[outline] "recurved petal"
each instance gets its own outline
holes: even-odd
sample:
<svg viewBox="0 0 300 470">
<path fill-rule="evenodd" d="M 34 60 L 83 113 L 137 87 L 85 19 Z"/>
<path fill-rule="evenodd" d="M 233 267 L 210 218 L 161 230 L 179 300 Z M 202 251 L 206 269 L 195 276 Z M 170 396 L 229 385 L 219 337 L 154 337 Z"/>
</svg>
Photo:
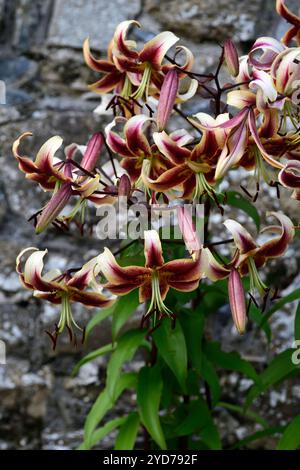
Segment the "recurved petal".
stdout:
<svg viewBox="0 0 300 470">
<path fill-rule="evenodd" d="M 173 141 L 177 143 L 177 145 L 182 146 L 186 145 L 190 143 L 194 140 L 194 137 L 190 134 L 189 134 L 187 130 L 183 129 L 179 129 L 169 134 L 169 136 Z"/>
<path fill-rule="evenodd" d="M 293 226 L 293 222 L 286 216 L 278 212 L 272 212 L 268 215 L 271 215 L 278 219 L 281 225 L 281 232 L 279 236 L 272 239 L 263 244 L 258 250 L 257 254 L 269 258 L 279 257 L 283 255 L 286 251 L 290 242 L 293 238 L 295 233 Z M 263 231 L 266 232 L 266 230 Z"/>
<path fill-rule="evenodd" d="M 274 82 L 272 78 L 269 74 L 264 71 L 260 70 L 258 70 L 254 68 L 253 71 L 253 76 L 254 80 L 249 84 L 249 88 L 256 90 L 258 87 L 262 90 L 264 98 L 267 98 L 268 101 L 272 102 L 276 100 L 277 96 L 277 90 L 276 90 Z"/>
<path fill-rule="evenodd" d="M 114 72 L 115 70 L 115 65 L 111 62 L 107 60 L 96 59 L 92 54 L 90 48 L 89 42 L 89 38 L 88 38 L 84 41 L 83 46 L 83 53 L 84 59 L 87 65 L 93 70 L 97 72 L 103 73 L 107 73 Z"/>
<path fill-rule="evenodd" d="M 39 168 L 37 166 L 31 159 L 26 156 L 24 156 L 20 155 L 19 151 L 19 147 L 23 139 L 29 136 L 33 136 L 31 132 L 26 132 L 21 135 L 14 141 L 12 149 L 14 157 L 18 160 L 19 164 L 19 169 L 25 173 L 34 173 L 39 172 Z"/>
<path fill-rule="evenodd" d="M 20 254 L 17 261 L 18 265 L 18 269 L 23 277 L 24 284 L 29 288 L 45 292 L 50 292 L 59 289 L 58 283 L 56 283 L 49 279 L 45 279 L 42 275 L 43 268 L 44 266 L 43 259 L 48 250 L 42 251 L 36 249 L 30 254 L 25 263 L 23 273 L 22 272 L 20 264 L 21 262 L 21 257 L 28 251 L 33 249 L 30 249 L 24 250 Z"/>
<path fill-rule="evenodd" d="M 126 35 L 128 30 L 131 25 L 135 25 L 139 27 L 141 26 L 137 21 L 133 20 L 128 20 L 120 23 L 117 27 L 114 34 L 114 47 L 117 52 L 124 56 L 128 58 L 135 59 L 138 57 L 138 53 L 135 49 L 136 43 L 130 40 L 126 40 Z"/>
<path fill-rule="evenodd" d="M 255 42 L 250 51 L 249 56 L 249 60 L 252 65 L 259 69 L 264 70 L 268 70 L 270 69 L 275 57 L 285 49 L 284 45 L 279 41 L 271 37 L 259 37 Z M 256 57 L 258 51 L 262 51 L 261 57 Z"/>
<path fill-rule="evenodd" d="M 180 282 L 184 283 L 189 282 L 198 281 L 202 278 L 204 274 L 203 270 L 204 266 L 199 258 L 195 260 L 191 259 L 186 259 L 184 258 L 171 261 L 164 264 L 159 270 L 159 277 L 165 277 L 170 286 L 172 286 L 172 283 Z"/>
<path fill-rule="evenodd" d="M 55 154 L 57 150 L 61 147 L 63 140 L 60 136 L 53 136 L 44 143 L 38 152 L 35 161 L 35 163 L 43 173 L 49 174 L 49 176 L 52 174 L 56 176 L 60 173 L 53 167 L 53 159 Z"/>
<path fill-rule="evenodd" d="M 123 74 L 117 71 L 109 73 L 95 83 L 88 85 L 89 89 L 95 92 L 100 94 L 107 93 L 115 89 L 123 80 Z"/>
<path fill-rule="evenodd" d="M 230 270 L 225 267 L 218 262 L 208 248 L 201 249 L 200 262 L 203 267 L 204 275 L 209 279 L 214 282 L 228 277 Z"/>
<path fill-rule="evenodd" d="M 124 132 L 126 139 L 127 145 L 129 149 L 133 155 L 140 155 L 151 156 L 151 148 L 149 143 L 143 131 L 144 124 L 151 121 L 151 118 L 142 114 L 131 117 L 127 122 L 124 127 Z"/>
<path fill-rule="evenodd" d="M 247 253 L 257 248 L 257 246 L 251 235 L 249 233 L 243 226 L 236 221 L 231 219 L 227 219 L 224 223 L 226 227 L 231 233 L 233 237 L 235 244 L 239 250 L 241 254 Z"/>
<path fill-rule="evenodd" d="M 278 179 L 280 183 L 284 186 L 288 188 L 296 189 L 299 188 L 300 190 L 300 161 L 298 160 L 291 160 L 286 163 L 286 164 L 283 169 L 279 172 Z"/>
<path fill-rule="evenodd" d="M 165 131 L 161 132 L 153 132 L 153 139 L 161 153 L 173 163 L 176 164 L 182 164 L 185 160 L 189 158 L 191 154 L 191 151 L 178 145 L 171 137 L 167 135 Z"/>
<path fill-rule="evenodd" d="M 256 101 L 256 97 L 254 93 L 248 90 L 236 90 L 229 92 L 227 95 L 227 105 L 235 107 L 239 109 L 243 109 L 250 106 L 255 105 Z"/>
<path fill-rule="evenodd" d="M 69 291 L 71 301 L 81 303 L 88 307 L 96 307 L 105 308 L 111 306 L 115 302 L 115 298 L 106 296 L 102 294 L 95 292 L 88 292 L 77 289 L 72 287 Z"/>
<path fill-rule="evenodd" d="M 238 332 L 241 334 L 244 334 L 246 328 L 247 316 L 246 308 L 245 297 L 242 281 L 239 273 L 236 269 L 232 269 L 229 275 L 228 284 L 228 290 L 230 306 L 233 320 Z"/>
<path fill-rule="evenodd" d="M 139 286 L 144 281 L 145 277 L 150 276 L 150 271 L 148 268 L 137 266 L 121 267 L 117 262 L 114 256 L 108 248 L 105 248 L 103 253 L 99 257 L 99 262 L 101 267 L 101 271 L 106 278 L 110 284 L 116 286 L 129 283 L 133 285 Z"/>
<path fill-rule="evenodd" d="M 67 283 L 68 287 L 69 286 L 75 287 L 79 289 L 83 289 L 90 285 L 92 282 L 95 283 L 95 277 L 99 274 L 100 270 L 99 255 L 90 260 L 82 266 L 80 270 L 75 273 Z"/>
<path fill-rule="evenodd" d="M 147 62 L 151 64 L 152 67 L 159 69 L 165 56 L 168 51 L 179 39 L 179 38 L 169 31 L 166 31 L 159 34 L 145 44 L 142 50 L 139 55 L 139 59 L 143 62 Z"/>
<path fill-rule="evenodd" d="M 156 230 L 148 230 L 144 232 L 144 253 L 146 261 L 146 267 L 154 268 L 155 267 L 159 267 L 163 265 L 164 261 L 162 253 L 162 248 L 160 239 L 158 234 Z"/>
<path fill-rule="evenodd" d="M 133 157 L 133 156 L 127 145 L 126 141 L 115 132 L 111 130 L 117 123 L 116 119 L 111 122 L 111 123 L 107 125 L 105 129 L 105 133 L 107 138 L 107 143 L 113 152 L 114 152 L 124 157 Z"/>
<path fill-rule="evenodd" d="M 169 189 L 174 189 L 179 186 L 190 177 L 191 171 L 185 164 L 174 167 L 164 172 L 155 180 L 149 177 L 149 174 L 151 163 L 149 160 L 144 160 L 142 167 L 141 177 L 145 186 L 156 191 L 165 191 Z"/>
<path fill-rule="evenodd" d="M 240 161 L 244 154 L 247 146 L 248 140 L 248 129 L 246 123 L 246 117 L 243 122 L 237 127 L 232 130 L 228 136 L 224 147 L 219 158 L 216 168 L 215 174 L 215 178 L 218 179 L 224 176 L 224 175 L 230 168 L 234 166 Z"/>
</svg>

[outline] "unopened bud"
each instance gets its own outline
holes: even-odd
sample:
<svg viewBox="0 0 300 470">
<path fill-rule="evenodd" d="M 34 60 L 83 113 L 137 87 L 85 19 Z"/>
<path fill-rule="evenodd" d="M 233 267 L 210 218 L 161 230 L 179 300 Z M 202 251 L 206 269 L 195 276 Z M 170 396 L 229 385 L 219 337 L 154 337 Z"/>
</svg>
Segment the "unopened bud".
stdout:
<svg viewBox="0 0 300 470">
<path fill-rule="evenodd" d="M 231 76 L 236 77 L 239 73 L 239 59 L 237 50 L 233 42 L 229 39 L 227 39 L 224 44 L 224 56 L 227 67 L 229 72 Z"/>
<path fill-rule="evenodd" d="M 81 167 L 88 171 L 89 172 L 93 171 L 96 165 L 103 145 L 104 141 L 102 134 L 98 133 L 95 133 L 88 142 L 86 150 L 81 161 Z"/>
<path fill-rule="evenodd" d="M 178 73 L 176 69 L 171 69 L 166 74 L 161 88 L 157 111 L 157 123 L 159 130 L 164 130 L 173 109 L 178 91 L 179 83 Z"/>
<path fill-rule="evenodd" d="M 231 311 L 234 323 L 237 329 L 240 334 L 244 334 L 246 328 L 247 316 L 245 298 L 244 290 L 242 282 L 241 277 L 237 269 L 233 268 L 229 274 L 228 287 L 229 298 Z"/>
<path fill-rule="evenodd" d="M 125 174 L 124 174 L 120 177 L 119 181 L 118 190 L 118 196 L 122 196 L 129 197 L 131 192 L 131 183 L 129 177 Z"/>
</svg>

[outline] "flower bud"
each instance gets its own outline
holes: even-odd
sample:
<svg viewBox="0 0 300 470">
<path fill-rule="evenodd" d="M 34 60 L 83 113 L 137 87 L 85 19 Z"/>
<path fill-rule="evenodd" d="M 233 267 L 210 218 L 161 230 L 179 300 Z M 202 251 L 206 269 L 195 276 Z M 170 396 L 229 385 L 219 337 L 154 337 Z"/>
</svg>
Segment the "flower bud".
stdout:
<svg viewBox="0 0 300 470">
<path fill-rule="evenodd" d="M 93 171 L 97 163 L 99 156 L 101 150 L 104 142 L 104 140 L 101 133 L 95 133 L 88 142 L 86 150 L 81 161 L 81 167 L 88 171 L 89 172 Z"/>
<path fill-rule="evenodd" d="M 178 72 L 174 69 L 170 69 L 165 76 L 160 93 L 157 111 L 157 123 L 159 130 L 163 130 L 165 127 L 171 114 L 176 98 L 178 90 L 179 84 Z"/>
<path fill-rule="evenodd" d="M 239 59 L 238 55 L 237 50 L 233 42 L 229 39 L 227 39 L 224 44 L 224 56 L 227 67 L 229 72 L 231 76 L 236 77 L 239 73 Z"/>
<path fill-rule="evenodd" d="M 237 269 L 233 268 L 229 274 L 228 289 L 230 306 L 234 324 L 240 334 L 244 334 L 246 327 L 247 317 L 244 290 L 241 278 L 239 273 Z"/>
<path fill-rule="evenodd" d="M 120 178 L 118 188 L 118 196 L 129 197 L 131 192 L 131 183 L 129 177 L 125 174 L 123 174 Z"/>
<path fill-rule="evenodd" d="M 72 194 L 72 188 L 70 183 L 64 183 L 61 187 L 52 197 L 43 210 L 41 214 L 38 219 L 38 222 L 36 228 L 36 233 L 38 234 L 45 230 L 56 218 L 67 204 Z"/>
</svg>

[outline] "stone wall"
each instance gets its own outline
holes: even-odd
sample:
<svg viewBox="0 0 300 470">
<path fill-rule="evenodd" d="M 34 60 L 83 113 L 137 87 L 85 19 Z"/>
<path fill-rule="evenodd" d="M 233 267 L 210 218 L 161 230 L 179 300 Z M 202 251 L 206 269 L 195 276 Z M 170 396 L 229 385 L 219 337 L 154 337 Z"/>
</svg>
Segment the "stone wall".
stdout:
<svg viewBox="0 0 300 470">
<path fill-rule="evenodd" d="M 52 326 L 57 317 L 57 310 L 50 305 L 42 304 L 32 298 L 31 294 L 21 289 L 14 269 L 15 257 L 21 247 L 36 246 L 50 248 L 52 266 L 61 267 L 75 265 L 101 251 L 101 244 L 90 236 L 83 242 L 78 235 L 58 234 L 51 230 L 35 238 L 31 225 L 25 220 L 40 207 L 45 196 L 19 172 L 11 153 L 12 142 L 20 133 L 30 130 L 34 135 L 27 148 L 28 152 L 35 150 L 48 138 L 56 133 L 62 135 L 66 144 L 75 141 L 84 144 L 91 133 L 104 125 L 105 121 L 91 113 L 99 101 L 98 97 L 87 92 L 86 84 L 93 78 L 83 63 L 81 51 L 82 40 L 89 35 L 93 47 L 104 51 L 117 23 L 128 18 L 138 18 L 145 29 L 135 31 L 136 38 L 142 40 L 165 28 L 174 30 L 193 51 L 201 50 L 197 63 L 201 71 L 211 70 L 215 65 L 220 52 L 217 42 L 233 35 L 241 50 L 245 50 L 258 34 L 271 34 L 281 28 L 273 8 L 274 0 L 138 0 L 0 0 L 0 79 L 5 81 L 7 88 L 7 105 L 0 107 L 0 296 L 0 338 L 7 344 L 7 366 L 0 365 L 0 448 L 44 448 L 73 448 L 80 443 L 84 417 L 103 384 L 104 362 L 97 361 L 83 368 L 79 377 L 70 379 L 69 375 L 76 361 L 91 348 L 98 347 L 108 340 L 108 325 L 95 331 L 84 351 L 70 347 L 67 341 L 61 343 L 54 354 L 44 330 Z M 222 341 L 230 337 L 229 347 L 245 348 L 245 353 L 253 348 L 252 337 L 244 344 L 232 334 L 230 317 L 227 309 L 222 315 L 214 333 Z M 234 439 L 242 424 L 226 414 L 219 417 L 229 442 Z M 279 345 L 288 339 L 289 332 L 279 319 L 278 334 Z M 286 271 L 286 277 L 293 277 L 298 267 L 292 263 Z M 120 404 L 120 409 L 127 409 L 130 397 Z M 299 395 L 299 388 L 286 392 L 295 396 Z M 238 378 L 224 377 L 223 383 Z M 245 385 L 237 383 L 237 389 Z"/>
</svg>

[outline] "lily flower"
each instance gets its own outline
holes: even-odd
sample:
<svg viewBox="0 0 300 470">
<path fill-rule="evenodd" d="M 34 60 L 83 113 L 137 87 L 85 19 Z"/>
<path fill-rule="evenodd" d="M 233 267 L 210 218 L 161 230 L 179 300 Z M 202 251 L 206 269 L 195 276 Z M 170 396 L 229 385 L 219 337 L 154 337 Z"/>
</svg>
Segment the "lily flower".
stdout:
<svg viewBox="0 0 300 470">
<path fill-rule="evenodd" d="M 42 146 L 37 155 L 35 162 L 25 156 L 21 156 L 19 152 L 19 145 L 23 139 L 31 134 L 26 132 L 16 140 L 13 146 L 13 152 L 15 157 L 19 162 L 19 168 L 26 174 L 26 178 L 36 181 L 46 191 L 51 191 L 54 193 L 51 199 L 42 210 L 37 220 L 36 232 L 40 233 L 48 227 L 57 217 L 70 200 L 71 196 L 79 196 L 80 200 L 76 207 L 72 212 L 73 216 L 79 208 L 82 201 L 89 200 L 97 205 L 105 203 L 112 203 L 117 199 L 108 194 L 106 197 L 97 193 L 100 188 L 100 179 L 99 175 L 93 173 L 97 163 L 104 142 L 101 133 L 96 133 L 93 135 L 84 149 L 80 164 L 77 164 L 73 157 L 80 148 L 79 144 L 71 144 L 65 148 L 65 160 L 58 159 L 55 155 L 56 152 L 62 144 L 62 139 L 57 136 L 52 137 Z"/>
<path fill-rule="evenodd" d="M 100 271 L 99 256 L 95 257 L 85 264 L 78 270 L 73 275 L 71 270 L 63 273 L 56 269 L 43 274 L 44 262 L 43 260 L 48 250 L 41 251 L 33 247 L 22 250 L 16 259 L 16 270 L 19 275 L 20 281 L 26 289 L 33 290 L 34 297 L 46 300 L 54 304 L 61 304 L 61 309 L 60 318 L 55 330 L 54 334 L 49 333 L 55 349 L 57 337 L 66 327 L 69 333 L 71 341 L 76 339 L 72 328 L 74 327 L 84 333 L 84 331 L 76 322 L 73 317 L 71 309 L 71 303 L 78 302 L 89 308 L 96 307 L 108 307 L 114 302 L 114 298 L 105 296 L 102 292 L 102 286 L 95 280 Z M 27 260 L 23 263 L 24 256 Z"/>
<path fill-rule="evenodd" d="M 221 266 L 206 247 L 203 256 L 206 256 L 206 267 L 205 272 L 208 278 L 212 280 L 225 279 L 230 273 L 231 269 L 237 269 L 241 276 L 249 274 L 252 291 L 256 288 L 261 295 L 267 291 L 267 288 L 259 276 L 258 269 L 266 264 L 267 260 L 283 256 L 295 234 L 293 223 L 287 216 L 277 212 L 271 212 L 270 215 L 276 218 L 280 223 L 280 225 L 266 227 L 261 233 L 273 232 L 279 234 L 259 246 L 248 231 L 239 223 L 232 219 L 228 219 L 223 223 L 233 236 L 236 251 L 232 260 L 228 266 Z"/>
<path fill-rule="evenodd" d="M 183 146 L 181 141 L 174 141 L 173 136 L 169 135 L 165 132 L 154 132 L 153 138 L 159 150 L 166 158 L 170 163 L 173 166 L 160 174 L 157 179 L 153 179 L 148 173 L 148 168 L 144 165 L 142 173 L 142 177 L 146 186 L 155 191 L 164 191 L 178 187 L 182 187 L 182 198 L 200 197 L 205 193 L 212 195 L 214 191 L 210 184 L 214 179 L 214 159 L 217 153 L 225 142 L 225 131 L 217 129 L 218 125 L 228 119 L 228 114 L 223 114 L 219 115 L 216 120 L 202 113 L 195 116 L 199 119 L 201 114 L 204 120 L 208 118 L 212 128 L 208 130 L 204 132 L 200 142 L 191 150 Z"/>
<path fill-rule="evenodd" d="M 135 41 L 129 40 L 126 37 L 129 27 L 133 25 L 140 27 L 140 24 L 134 20 L 128 20 L 120 23 L 117 27 L 108 49 L 108 56 L 107 60 L 98 60 L 91 53 L 88 39 L 84 42 L 83 51 L 85 60 L 88 66 L 94 70 L 103 74 L 105 76 L 95 83 L 89 86 L 92 90 L 98 93 L 106 93 L 113 90 L 127 100 L 131 96 L 136 99 L 145 97 L 155 94 L 160 90 L 163 80 L 163 74 L 168 70 L 168 66 L 162 63 L 169 49 L 175 45 L 179 38 L 169 31 L 162 32 L 143 45 L 142 50 L 137 51 Z M 192 53 L 186 48 L 179 47 L 186 55 L 186 63 L 180 68 L 183 70 L 190 70 L 194 61 Z"/>
<path fill-rule="evenodd" d="M 145 267 L 135 266 L 121 267 L 117 262 L 114 256 L 107 247 L 100 256 L 101 270 L 108 282 L 103 286 L 114 294 L 119 295 L 124 295 L 139 287 L 139 299 L 141 303 L 150 300 L 150 304 L 146 314 L 146 316 L 153 312 L 160 317 L 165 315 L 170 317 L 173 312 L 163 303 L 170 288 L 184 292 L 189 292 L 194 290 L 198 287 L 199 281 L 202 276 L 200 260 L 186 259 L 181 259 L 165 262 L 163 256 L 161 243 L 158 233 L 154 230 L 144 231 L 145 242 L 144 243 Z"/>
<path fill-rule="evenodd" d="M 146 137 L 144 129 L 147 124 L 149 125 L 152 119 L 142 114 L 140 115 L 134 116 L 127 120 L 121 117 L 117 118 L 105 128 L 107 139 L 107 143 L 111 150 L 122 157 L 121 165 L 127 172 L 130 178 L 133 183 L 138 182 L 144 161 L 147 160 L 151 168 L 151 174 L 157 177 L 163 171 L 171 166 L 162 156 L 158 151 L 156 146 L 151 145 L 147 137 Z M 124 137 L 122 137 L 111 129 L 118 123 L 125 123 L 123 131 Z"/>
</svg>

